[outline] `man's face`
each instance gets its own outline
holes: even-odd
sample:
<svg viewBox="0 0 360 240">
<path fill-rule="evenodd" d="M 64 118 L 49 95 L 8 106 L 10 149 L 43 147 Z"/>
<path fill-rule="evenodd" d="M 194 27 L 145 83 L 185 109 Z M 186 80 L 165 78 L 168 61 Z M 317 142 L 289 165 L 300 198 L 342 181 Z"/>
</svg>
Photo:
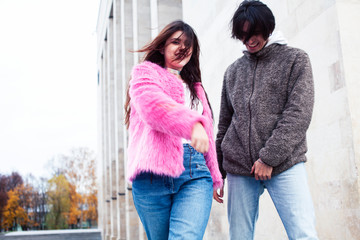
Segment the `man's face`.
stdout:
<svg viewBox="0 0 360 240">
<path fill-rule="evenodd" d="M 259 51 L 266 45 L 267 41 L 267 40 L 264 39 L 261 32 L 259 31 L 255 31 L 253 35 L 249 38 L 249 40 L 245 42 L 245 38 L 241 39 L 244 44 L 249 52 L 251 53 L 255 53 Z M 242 32 L 248 32 L 249 30 L 249 22 L 245 22 L 242 30 L 244 31 Z"/>
</svg>

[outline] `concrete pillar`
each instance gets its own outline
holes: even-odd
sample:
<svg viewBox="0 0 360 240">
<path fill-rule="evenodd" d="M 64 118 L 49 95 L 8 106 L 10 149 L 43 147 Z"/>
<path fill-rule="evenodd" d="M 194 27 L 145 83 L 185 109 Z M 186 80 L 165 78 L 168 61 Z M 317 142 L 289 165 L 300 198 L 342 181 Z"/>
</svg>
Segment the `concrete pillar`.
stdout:
<svg viewBox="0 0 360 240">
<path fill-rule="evenodd" d="M 121 40 L 122 36 L 121 29 L 121 12 L 122 12 L 120 0 L 113 0 L 113 15 L 114 23 L 113 27 L 114 35 L 114 63 L 115 67 L 114 72 L 114 76 L 116 87 L 115 89 L 116 93 L 116 108 L 117 112 L 116 119 L 117 129 L 116 133 L 117 145 L 117 155 L 118 153 L 117 162 L 116 175 L 117 197 L 117 204 L 118 208 L 117 215 L 117 219 L 118 239 L 126 239 L 126 224 L 125 191 L 126 186 L 125 185 L 124 152 L 125 147 L 126 149 L 124 138 L 124 112 L 123 108 L 124 104 L 124 89 L 122 81 L 122 57 Z"/>
<path fill-rule="evenodd" d="M 151 39 L 151 27 L 150 6 L 150 1 L 148 0 L 137 0 L 137 12 L 136 10 L 137 23 L 136 28 L 137 26 L 137 32 L 135 28 L 135 30 L 134 37 L 135 35 L 137 39 L 135 39 L 134 44 L 137 50 L 141 48 L 148 43 Z M 144 54 L 139 52 L 138 59 L 135 60 L 134 64 L 138 63 L 141 58 L 142 58 Z"/>
<path fill-rule="evenodd" d="M 101 122 L 99 130 L 101 137 L 101 160 L 102 158 L 101 186 L 102 187 L 99 202 L 103 203 L 101 209 L 99 209 L 99 220 L 101 220 L 102 239 L 109 240 L 111 235 L 111 229 L 110 206 L 111 202 L 110 177 L 110 161 L 109 134 L 109 93 L 109 72 L 108 61 L 109 63 L 108 54 L 108 32 L 107 32 L 109 13 L 108 1 L 101 1 L 99 15 L 99 19 L 102 18 L 98 23 L 98 64 L 100 69 L 99 74 L 100 93 L 101 105 L 100 104 L 101 112 Z"/>
<path fill-rule="evenodd" d="M 103 78 L 104 70 L 104 60 L 102 55 L 100 59 L 99 65 L 98 76 L 98 91 L 97 89 L 98 95 L 98 152 L 97 156 L 98 166 L 98 177 L 99 181 L 98 188 L 98 228 L 102 230 L 102 239 L 104 239 L 104 233 L 105 213 L 104 215 L 105 207 L 105 202 L 104 191 L 105 187 L 104 170 L 104 138 L 102 133 L 103 131 L 103 126 L 104 122 L 103 118 L 104 114 L 103 115 L 104 110 L 103 105 L 104 100 L 103 99 L 103 86 L 104 76 Z"/>
<path fill-rule="evenodd" d="M 157 13 L 158 21 L 157 19 L 158 25 L 158 32 L 160 31 L 168 24 L 172 21 L 177 20 L 182 20 L 182 1 L 178 0 L 157 0 L 157 7 L 158 15 Z"/>
<path fill-rule="evenodd" d="M 123 51 L 121 52 L 122 56 L 122 78 L 123 86 L 125 86 L 129 79 L 131 70 L 133 65 L 133 54 L 129 51 L 133 51 L 133 41 L 132 43 L 133 35 L 133 2 L 130 0 L 121 0 L 122 20 L 122 41 L 121 43 Z M 132 196 L 131 192 L 127 191 L 125 193 L 126 224 L 126 239 L 139 239 L 138 232 L 139 220 L 133 203 Z M 124 136 L 124 144 L 126 147 L 127 139 L 125 133 Z M 125 93 L 125 88 L 123 88 L 123 93 Z M 131 187 L 127 187 L 127 189 L 131 189 Z M 126 158 L 125 163 L 126 165 Z"/>
<path fill-rule="evenodd" d="M 108 54 L 107 50 L 108 46 L 107 39 L 104 44 L 104 65 L 103 98 L 104 102 L 103 103 L 103 115 L 104 113 L 103 120 L 103 127 L 104 149 L 104 188 L 105 210 L 105 239 L 108 240 L 110 239 L 111 229 L 110 224 L 111 220 L 109 215 L 111 211 L 110 206 L 110 179 L 109 174 L 110 176 L 109 155 L 109 141 L 108 137 L 109 127 L 109 118 L 108 116 L 109 112 L 108 103 L 109 99 L 108 94 L 109 91 L 108 86 Z"/>
<path fill-rule="evenodd" d="M 113 13 L 112 8 L 109 16 L 107 28 L 107 54 L 108 62 L 107 66 L 108 70 L 108 94 L 109 98 L 108 102 L 109 114 L 108 125 L 109 123 L 108 131 L 107 135 L 109 140 L 109 165 L 110 169 L 109 174 L 110 181 L 109 182 L 110 194 L 111 200 L 110 204 L 111 234 L 111 239 L 116 240 L 118 232 L 117 229 L 117 214 L 118 210 L 117 199 L 117 191 L 118 193 L 116 178 L 117 170 L 116 168 L 118 155 L 117 152 L 117 138 L 116 134 L 117 130 L 116 121 L 117 110 L 116 97 L 116 84 L 114 76 L 114 57 L 115 59 L 114 52 L 114 26 Z"/>
</svg>

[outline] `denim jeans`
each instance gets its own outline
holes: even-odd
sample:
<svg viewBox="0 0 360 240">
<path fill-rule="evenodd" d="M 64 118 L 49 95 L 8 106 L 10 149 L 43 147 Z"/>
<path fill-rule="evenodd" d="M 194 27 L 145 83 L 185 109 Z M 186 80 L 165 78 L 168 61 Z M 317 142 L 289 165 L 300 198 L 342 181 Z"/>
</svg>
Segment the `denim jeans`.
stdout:
<svg viewBox="0 0 360 240">
<path fill-rule="evenodd" d="M 144 227 L 149 240 L 186 239 L 193 240 L 204 238 L 203 237 L 210 213 L 212 201 L 213 184 L 210 172 L 205 163 L 204 156 L 193 148 L 188 144 L 184 144 L 184 164 L 185 170 L 180 177 L 176 178 L 165 176 L 161 176 L 150 173 L 143 173 L 137 176 L 132 185 L 132 192 L 135 206 Z"/>
<path fill-rule="evenodd" d="M 228 217 L 230 228 L 230 240 L 239 240 L 237 239 L 254 240 L 255 225 L 258 218 L 259 206 L 259 197 L 264 192 L 264 188 L 267 189 L 281 219 L 290 240 L 301 239 L 318 239 L 315 227 L 315 216 L 311 196 L 308 187 L 306 170 L 303 163 L 298 163 L 289 169 L 273 177 L 269 180 L 257 180 L 253 177 L 249 177 L 237 175 L 228 174 Z"/>
</svg>

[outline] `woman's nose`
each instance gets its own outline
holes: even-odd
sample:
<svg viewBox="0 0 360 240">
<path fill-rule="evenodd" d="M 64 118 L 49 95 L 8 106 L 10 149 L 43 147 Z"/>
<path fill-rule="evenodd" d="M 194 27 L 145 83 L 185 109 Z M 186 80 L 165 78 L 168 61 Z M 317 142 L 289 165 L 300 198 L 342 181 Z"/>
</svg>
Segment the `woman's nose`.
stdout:
<svg viewBox="0 0 360 240">
<path fill-rule="evenodd" d="M 183 49 L 185 49 L 185 47 L 184 43 L 181 43 L 179 47 L 180 47 L 181 51 Z"/>
</svg>

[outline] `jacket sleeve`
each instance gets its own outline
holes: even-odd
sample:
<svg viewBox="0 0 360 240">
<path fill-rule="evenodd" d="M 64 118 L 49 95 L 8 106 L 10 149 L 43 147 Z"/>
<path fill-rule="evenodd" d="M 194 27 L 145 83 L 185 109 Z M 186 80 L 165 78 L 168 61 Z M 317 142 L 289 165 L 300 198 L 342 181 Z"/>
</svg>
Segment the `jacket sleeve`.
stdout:
<svg viewBox="0 0 360 240">
<path fill-rule="evenodd" d="M 201 94 L 201 98 L 203 103 L 204 110 L 204 114 L 203 114 L 207 119 L 207 125 L 205 126 L 209 139 L 209 151 L 205 153 L 204 154 L 205 159 L 213 180 L 213 187 L 214 189 L 218 189 L 222 187 L 223 185 L 223 181 L 221 173 L 220 173 L 217 159 L 214 138 L 213 119 L 212 114 L 209 103 L 205 94 L 205 91 L 202 86 L 199 87 L 201 91 L 198 91 L 199 95 Z"/>
<path fill-rule="evenodd" d="M 264 147 L 260 150 L 259 155 L 260 159 L 267 164 L 274 167 L 278 166 L 288 158 L 298 144 L 306 138 L 306 132 L 310 124 L 314 102 L 314 88 L 312 72 L 310 61 L 307 54 L 304 52 L 299 52 L 295 60 L 292 69 L 289 82 L 288 93 L 288 99 L 280 119 L 272 133 L 271 137 L 267 140 Z"/>
<path fill-rule="evenodd" d="M 223 83 L 221 97 L 220 113 L 219 117 L 218 130 L 216 140 L 216 149 L 219 168 L 222 175 L 222 178 L 225 179 L 226 177 L 226 172 L 223 168 L 223 155 L 221 147 L 222 142 L 225 135 L 231 123 L 232 117 L 234 112 L 231 104 L 229 100 L 227 90 L 226 83 L 226 79 L 227 73 L 225 73 Z"/>
<path fill-rule="evenodd" d="M 141 119 L 153 129 L 167 134 L 190 139 L 193 125 L 197 122 L 201 122 L 204 126 L 205 122 L 205 118 L 196 112 L 189 109 L 183 105 L 178 103 L 165 93 L 162 86 L 157 73 L 152 67 L 144 64 L 139 64 L 133 69 L 129 92 L 131 100 L 131 105 L 135 108 Z"/>
</svg>

